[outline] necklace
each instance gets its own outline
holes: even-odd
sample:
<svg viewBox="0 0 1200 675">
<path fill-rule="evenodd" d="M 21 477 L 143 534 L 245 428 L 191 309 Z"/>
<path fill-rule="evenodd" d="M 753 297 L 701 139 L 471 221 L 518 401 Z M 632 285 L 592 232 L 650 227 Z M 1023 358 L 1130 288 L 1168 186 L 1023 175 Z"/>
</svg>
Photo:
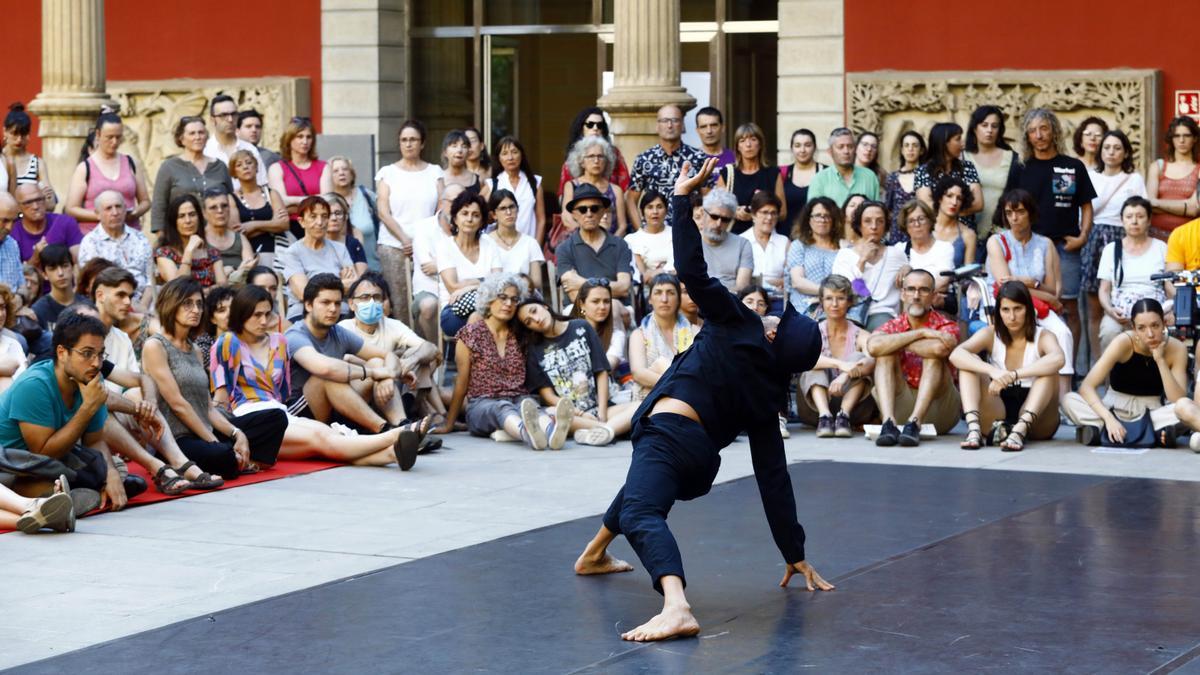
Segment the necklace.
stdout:
<svg viewBox="0 0 1200 675">
<path fill-rule="evenodd" d="M 505 238 L 500 228 L 496 228 L 494 235 L 499 243 L 503 245 L 505 249 L 511 249 L 517 244 L 520 239 L 520 232 L 514 232 L 515 236 L 510 240 Z"/>
</svg>

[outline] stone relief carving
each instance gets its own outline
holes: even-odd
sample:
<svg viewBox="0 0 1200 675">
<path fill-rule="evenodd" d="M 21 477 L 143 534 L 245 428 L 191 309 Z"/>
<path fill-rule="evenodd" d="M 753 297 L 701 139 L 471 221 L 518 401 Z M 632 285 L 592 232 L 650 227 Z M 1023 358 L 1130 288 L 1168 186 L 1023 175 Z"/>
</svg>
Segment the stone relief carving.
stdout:
<svg viewBox="0 0 1200 675">
<path fill-rule="evenodd" d="M 856 132 L 871 131 L 881 135 L 880 162 L 889 171 L 898 167 L 899 136 L 911 128 L 925 135 L 936 122 L 954 121 L 966 128 L 972 111 L 982 104 L 998 105 L 1006 114 L 1006 138 L 1016 150 L 1021 118 L 1030 108 L 1044 107 L 1056 112 L 1063 124 L 1069 150 L 1071 135 L 1080 121 L 1093 114 L 1127 133 L 1135 150 L 1135 163 L 1143 173 L 1160 151 L 1160 80 L 1157 70 L 1119 70 L 1089 71 L 872 72 L 847 74 L 847 106 L 850 125 Z"/>
<path fill-rule="evenodd" d="M 295 115 L 308 115 L 310 110 L 309 80 L 305 78 L 276 77 L 210 80 L 181 79 L 148 81 L 108 81 L 107 92 L 119 105 L 125 129 L 122 151 L 132 155 L 146 168 L 146 178 L 151 190 L 161 161 L 180 152 L 174 141 L 174 128 L 181 116 L 202 115 L 213 132 L 207 109 L 208 100 L 223 92 L 233 97 L 240 109 L 255 108 L 264 116 L 263 146 L 277 150 L 279 137 L 288 122 Z"/>
</svg>

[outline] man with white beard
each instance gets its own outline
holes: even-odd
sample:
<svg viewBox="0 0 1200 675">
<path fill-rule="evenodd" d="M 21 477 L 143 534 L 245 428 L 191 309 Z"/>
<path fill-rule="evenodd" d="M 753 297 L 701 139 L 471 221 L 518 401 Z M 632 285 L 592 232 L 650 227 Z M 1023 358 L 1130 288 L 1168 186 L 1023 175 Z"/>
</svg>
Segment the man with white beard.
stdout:
<svg viewBox="0 0 1200 675">
<path fill-rule="evenodd" d="M 703 253 L 710 276 L 719 280 L 730 292 L 735 293 L 750 285 L 754 265 L 753 250 L 749 241 L 742 237 L 728 237 L 738 205 L 733 194 L 723 189 L 714 189 L 704 196 L 702 210 L 696 221 L 702 235 Z"/>
</svg>

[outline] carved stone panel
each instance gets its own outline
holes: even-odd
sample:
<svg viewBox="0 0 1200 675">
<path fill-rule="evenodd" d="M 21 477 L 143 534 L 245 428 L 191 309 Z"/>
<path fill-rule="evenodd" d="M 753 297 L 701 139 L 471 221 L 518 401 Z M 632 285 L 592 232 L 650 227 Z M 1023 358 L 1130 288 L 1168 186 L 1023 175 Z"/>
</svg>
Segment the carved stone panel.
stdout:
<svg viewBox="0 0 1200 675">
<path fill-rule="evenodd" d="M 980 105 L 993 104 L 1005 111 L 1006 139 L 1017 150 L 1021 118 L 1030 108 L 1043 107 L 1054 111 L 1062 121 L 1069 151 L 1070 137 L 1081 120 L 1093 115 L 1105 120 L 1111 128 L 1119 128 L 1127 133 L 1135 151 L 1135 163 L 1143 174 L 1160 151 L 1159 136 L 1161 86 L 1158 70 L 1119 70 L 931 72 L 884 71 L 846 74 L 849 126 L 857 132 L 870 131 L 880 134 L 880 161 L 889 171 L 898 167 L 899 136 L 911 128 L 925 135 L 935 123 L 953 121 L 967 128 L 971 112 Z"/>
<path fill-rule="evenodd" d="M 125 128 L 125 136 L 121 150 L 136 157 L 146 169 L 146 177 L 151 190 L 160 164 L 163 160 L 180 152 L 174 141 L 174 129 L 180 117 L 196 115 L 203 116 L 208 124 L 207 105 L 213 96 L 222 93 L 233 96 L 240 109 L 255 108 L 263 115 L 264 131 L 262 146 L 277 150 L 280 137 L 288 121 L 295 115 L 308 115 L 310 110 L 310 87 L 308 78 L 272 77 L 268 78 L 237 78 L 214 80 L 180 79 L 145 81 L 108 81 L 107 92 L 119 105 Z"/>
</svg>

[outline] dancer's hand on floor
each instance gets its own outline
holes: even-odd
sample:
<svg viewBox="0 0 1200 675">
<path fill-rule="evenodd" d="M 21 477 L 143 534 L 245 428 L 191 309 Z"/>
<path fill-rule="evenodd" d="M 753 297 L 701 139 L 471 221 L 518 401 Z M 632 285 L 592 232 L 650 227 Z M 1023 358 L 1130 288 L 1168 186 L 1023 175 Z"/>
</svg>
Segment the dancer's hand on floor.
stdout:
<svg viewBox="0 0 1200 675">
<path fill-rule="evenodd" d="M 809 591 L 820 590 L 827 591 L 834 590 L 835 586 L 826 581 L 818 574 L 814 568 L 805 561 L 800 561 L 787 567 L 785 574 L 780 584 L 781 587 L 787 587 L 790 580 L 794 574 L 798 573 L 804 576 Z"/>
</svg>

